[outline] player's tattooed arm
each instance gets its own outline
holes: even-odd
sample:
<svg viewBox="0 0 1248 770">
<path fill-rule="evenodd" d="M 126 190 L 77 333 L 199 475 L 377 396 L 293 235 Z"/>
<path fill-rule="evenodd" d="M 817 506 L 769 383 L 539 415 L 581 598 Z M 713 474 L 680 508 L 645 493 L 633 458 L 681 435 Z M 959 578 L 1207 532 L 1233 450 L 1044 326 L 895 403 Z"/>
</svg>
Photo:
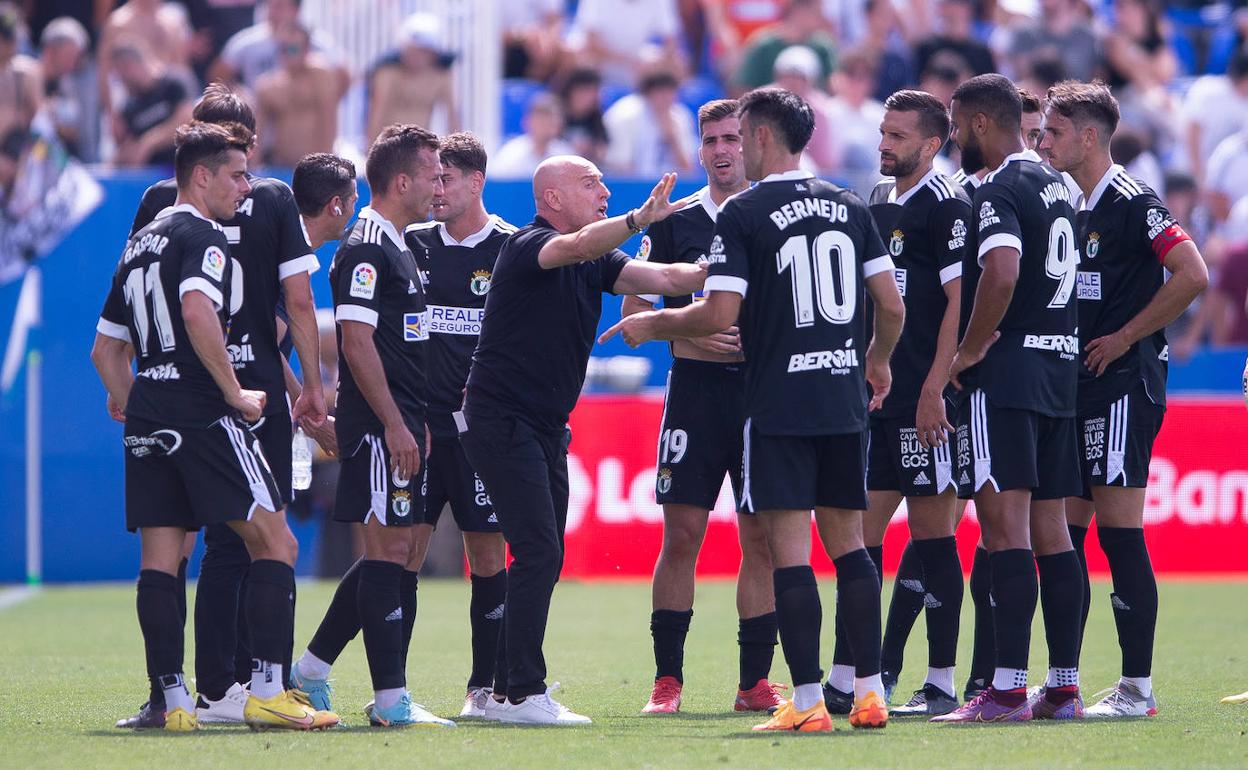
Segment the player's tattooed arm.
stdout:
<svg viewBox="0 0 1248 770">
<path fill-rule="evenodd" d="M 125 409 L 134 379 L 131 363 L 133 352 L 132 346 L 126 341 L 105 335 L 97 332 L 91 354 L 91 359 L 108 393 L 107 406 L 110 417 L 119 422 L 125 422 Z"/>
<path fill-rule="evenodd" d="M 262 415 L 267 395 L 262 391 L 248 390 L 241 388 L 226 350 L 221 324 L 214 301 L 201 291 L 193 289 L 182 296 L 182 315 L 185 327 L 195 353 L 205 367 L 224 396 L 227 404 L 239 411 L 246 421 L 255 422 Z"/>
<path fill-rule="evenodd" d="M 889 361 L 902 332 L 905 316 L 905 308 L 892 269 L 873 274 L 866 279 L 866 288 L 873 301 L 874 309 L 874 325 L 872 338 L 866 356 L 866 379 L 873 389 L 868 411 L 879 409 L 891 388 L 891 370 Z"/>
<path fill-rule="evenodd" d="M 1099 378 L 1114 361 L 1125 355 L 1132 345 L 1178 318 L 1208 286 L 1208 269 L 1194 242 L 1186 240 L 1169 249 L 1164 258 L 1164 265 L 1171 275 L 1145 307 L 1119 330 L 1088 342 L 1085 348 L 1087 354 L 1085 365 Z"/>
</svg>

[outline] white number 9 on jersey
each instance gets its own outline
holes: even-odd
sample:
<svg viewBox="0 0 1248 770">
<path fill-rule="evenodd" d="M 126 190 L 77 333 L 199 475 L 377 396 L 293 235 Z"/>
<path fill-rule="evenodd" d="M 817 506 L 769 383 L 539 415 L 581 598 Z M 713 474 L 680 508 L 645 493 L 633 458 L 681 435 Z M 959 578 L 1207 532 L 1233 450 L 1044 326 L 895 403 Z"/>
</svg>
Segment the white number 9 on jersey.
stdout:
<svg viewBox="0 0 1248 770">
<path fill-rule="evenodd" d="M 1045 265 L 1046 274 L 1059 282 L 1058 289 L 1048 304 L 1048 308 L 1063 308 L 1067 306 L 1076 283 L 1077 269 L 1080 259 L 1070 220 L 1065 217 L 1058 217 L 1050 227 Z"/>
</svg>

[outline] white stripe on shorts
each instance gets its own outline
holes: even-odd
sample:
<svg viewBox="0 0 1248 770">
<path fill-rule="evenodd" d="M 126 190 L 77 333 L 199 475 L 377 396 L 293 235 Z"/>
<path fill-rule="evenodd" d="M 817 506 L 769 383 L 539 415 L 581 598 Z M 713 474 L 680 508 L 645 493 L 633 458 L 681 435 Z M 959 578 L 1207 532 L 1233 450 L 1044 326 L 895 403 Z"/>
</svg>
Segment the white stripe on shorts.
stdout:
<svg viewBox="0 0 1248 770">
<path fill-rule="evenodd" d="M 366 434 L 364 438 L 370 448 L 370 492 L 369 511 L 365 518 L 366 524 L 371 516 L 376 518 L 384 527 L 387 523 L 386 518 L 387 510 L 386 506 L 387 488 L 386 478 L 387 470 L 384 451 L 381 437 Z"/>
<path fill-rule="evenodd" d="M 270 511 L 280 510 L 281 506 L 275 504 L 268 484 L 266 484 L 260 461 L 252 450 L 250 442 L 256 439 L 238 425 L 236 421 L 229 417 L 225 417 L 217 422 L 224 429 L 242 469 L 255 504 Z M 250 519 L 254 509 L 254 505 L 246 517 Z"/>
<path fill-rule="evenodd" d="M 982 389 L 977 389 L 971 395 L 971 424 L 973 436 L 974 469 L 973 492 L 978 492 L 986 481 L 991 481 L 995 491 L 1000 491 L 998 484 L 992 477 L 992 467 L 986 411 L 986 395 Z"/>
<path fill-rule="evenodd" d="M 1121 474 L 1123 487 L 1127 486 L 1128 482 L 1125 466 L 1125 460 L 1128 424 L 1129 396 L 1125 394 L 1121 399 L 1111 404 L 1107 429 L 1106 475 L 1105 480 L 1105 485 L 1112 485 L 1115 479 Z"/>
<path fill-rule="evenodd" d="M 742 499 L 742 505 L 746 512 L 755 513 L 751 495 L 750 472 L 750 435 L 751 419 L 747 418 L 744 425 L 743 432 L 743 458 L 742 462 L 743 468 Z"/>
</svg>

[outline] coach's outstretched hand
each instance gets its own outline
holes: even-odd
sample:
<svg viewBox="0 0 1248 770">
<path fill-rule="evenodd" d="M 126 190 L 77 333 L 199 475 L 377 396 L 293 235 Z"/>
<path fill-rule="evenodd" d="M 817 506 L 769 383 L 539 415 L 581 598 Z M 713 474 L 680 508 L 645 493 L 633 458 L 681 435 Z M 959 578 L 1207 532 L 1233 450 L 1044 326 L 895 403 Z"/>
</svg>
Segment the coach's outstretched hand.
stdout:
<svg viewBox="0 0 1248 770">
<path fill-rule="evenodd" d="M 655 186 L 646 201 L 634 212 L 634 221 L 638 226 L 645 227 L 666 218 L 692 201 L 696 195 L 686 197 L 673 202 L 670 197 L 677 179 L 676 173 L 669 172 L 664 175 Z"/>
<path fill-rule="evenodd" d="M 635 348 L 642 344 L 655 338 L 652 321 L 662 311 L 643 311 L 624 318 L 599 336 L 598 343 L 603 344 L 618 332 L 629 346 Z"/>
</svg>

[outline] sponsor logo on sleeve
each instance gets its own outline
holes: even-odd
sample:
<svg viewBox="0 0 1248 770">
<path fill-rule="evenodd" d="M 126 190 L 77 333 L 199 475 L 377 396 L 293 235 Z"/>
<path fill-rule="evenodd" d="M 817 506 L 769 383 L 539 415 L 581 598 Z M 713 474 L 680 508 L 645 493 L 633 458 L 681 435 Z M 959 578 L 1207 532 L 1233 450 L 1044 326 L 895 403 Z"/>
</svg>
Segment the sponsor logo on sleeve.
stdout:
<svg viewBox="0 0 1248 770">
<path fill-rule="evenodd" d="M 985 201 L 980 208 L 979 217 L 979 231 L 981 232 L 988 228 L 1001 222 L 995 211 L 994 207 L 990 201 Z"/>
<path fill-rule="evenodd" d="M 726 262 L 725 249 L 723 241 L 721 236 L 717 234 L 714 236 L 707 254 L 706 259 L 709 264 L 723 263 Z"/>
<path fill-rule="evenodd" d="M 948 243 L 948 250 L 953 250 L 965 247 L 965 238 L 967 234 L 967 229 L 963 220 L 959 218 L 953 224 L 951 228 L 951 237 Z"/>
<path fill-rule="evenodd" d="M 636 254 L 636 258 L 642 261 L 646 261 L 650 255 L 652 247 L 652 243 L 651 238 L 647 235 L 642 237 L 640 245 Z"/>
<path fill-rule="evenodd" d="M 350 297 L 366 299 L 372 299 L 375 293 L 377 277 L 376 269 L 372 264 L 364 262 L 356 266 L 353 270 L 349 292 Z"/>
<path fill-rule="evenodd" d="M 209 246 L 204 253 L 202 264 L 202 272 L 217 281 L 222 281 L 226 264 L 226 257 L 224 252 L 218 246 Z"/>
</svg>

